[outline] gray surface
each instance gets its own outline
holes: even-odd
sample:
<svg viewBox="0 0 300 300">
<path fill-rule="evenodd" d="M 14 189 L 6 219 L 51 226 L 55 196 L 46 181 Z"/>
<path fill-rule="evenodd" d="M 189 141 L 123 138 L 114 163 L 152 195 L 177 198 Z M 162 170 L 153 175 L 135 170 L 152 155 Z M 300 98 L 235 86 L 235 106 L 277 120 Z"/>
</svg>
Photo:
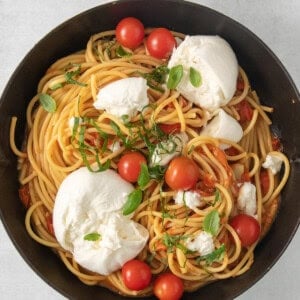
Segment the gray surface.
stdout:
<svg viewBox="0 0 300 300">
<path fill-rule="evenodd" d="M 93 0 L 88 1 L 84 0 L 71 1 L 63 0 L 40 1 L 36 0 L 0 0 L 0 94 L 1 94 L 10 76 L 25 54 L 47 33 L 62 22 L 80 12 L 109 1 Z M 300 83 L 300 0 L 295 0 L 288 1 L 280 0 L 273 1 L 269 0 L 265 1 L 255 0 L 249 1 L 241 0 L 206 1 L 191 1 L 203 4 L 223 13 L 245 25 L 263 40 L 273 51 L 284 64 L 299 89 Z M 11 299 L 30 300 L 47 298 L 47 300 L 58 299 L 65 299 L 38 277 L 23 260 L 12 244 L 0 223 L 0 296 L 2 300 Z M 299 230 L 285 253 L 271 270 L 254 286 L 238 298 L 239 300 L 262 299 L 270 299 L 274 300 L 285 299 L 293 300 L 300 299 L 299 273 L 300 265 L 299 259 L 300 235 Z"/>
</svg>

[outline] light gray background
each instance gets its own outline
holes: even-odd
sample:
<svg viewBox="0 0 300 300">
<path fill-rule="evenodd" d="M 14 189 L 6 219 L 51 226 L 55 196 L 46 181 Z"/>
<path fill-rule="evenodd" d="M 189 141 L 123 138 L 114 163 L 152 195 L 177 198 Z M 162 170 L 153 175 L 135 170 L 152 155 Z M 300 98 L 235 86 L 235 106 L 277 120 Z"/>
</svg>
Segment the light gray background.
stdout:
<svg viewBox="0 0 300 300">
<path fill-rule="evenodd" d="M 0 96 L 11 74 L 28 51 L 47 33 L 62 22 L 79 13 L 93 7 L 111 1 L 81 0 L 49 0 L 45 1 L 31 0 L 0 0 Z M 255 0 L 250 1 L 242 0 L 204 1 L 193 1 L 208 6 L 242 23 L 262 39 L 273 51 L 283 63 L 291 75 L 299 90 L 300 82 L 300 1 L 269 0 L 265 1 Z M 51 300 L 64 298 L 39 278 L 23 260 L 12 244 L 0 221 L 0 298 L 4 300 L 13 299 L 27 300 L 44 299 Z M 299 230 L 285 252 L 276 264 L 257 284 L 240 296 L 237 300 L 264 299 L 270 299 L 274 300 L 285 299 L 293 300 L 300 299 L 299 273 L 300 267 L 300 235 Z"/>
</svg>

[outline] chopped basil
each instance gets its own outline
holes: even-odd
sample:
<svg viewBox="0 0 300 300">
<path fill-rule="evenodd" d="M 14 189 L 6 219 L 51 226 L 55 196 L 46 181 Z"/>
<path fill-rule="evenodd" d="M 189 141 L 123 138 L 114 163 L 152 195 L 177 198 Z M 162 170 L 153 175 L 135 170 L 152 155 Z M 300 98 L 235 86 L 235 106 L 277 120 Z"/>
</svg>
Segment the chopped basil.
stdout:
<svg viewBox="0 0 300 300">
<path fill-rule="evenodd" d="M 172 219 L 176 216 L 173 215 L 169 212 L 163 211 L 165 212 L 162 212 L 162 217 L 163 219 L 168 218 Z"/>
<path fill-rule="evenodd" d="M 156 67 L 152 72 L 148 73 L 138 73 L 147 80 L 147 85 L 151 88 L 158 91 L 163 92 L 164 92 L 164 90 L 161 86 L 161 84 L 165 83 L 166 79 L 166 76 L 169 72 L 169 70 L 166 65 L 163 65 Z"/>
<path fill-rule="evenodd" d="M 132 55 L 132 53 L 128 52 L 121 46 L 119 46 L 116 50 L 116 55 L 119 57 L 128 57 Z"/>
<path fill-rule="evenodd" d="M 150 180 L 150 176 L 149 174 L 147 165 L 143 163 L 141 166 L 141 170 L 139 175 L 138 178 L 138 183 L 139 187 L 143 189 L 149 182 Z"/>
<path fill-rule="evenodd" d="M 167 248 L 167 251 L 168 253 L 173 252 L 175 246 L 175 248 L 178 248 L 180 249 L 184 252 L 182 253 L 188 254 L 194 252 L 190 250 L 180 242 L 184 241 L 190 237 L 187 235 L 170 235 L 167 233 L 166 232 L 163 236 L 162 240 L 164 244 Z"/>
<path fill-rule="evenodd" d="M 220 218 L 219 214 L 217 210 L 212 210 L 209 214 L 205 216 L 203 223 L 203 230 L 209 233 L 214 236 L 218 233 L 220 225 Z"/>
<path fill-rule="evenodd" d="M 221 198 L 220 191 L 217 189 L 216 188 L 215 194 L 215 198 L 212 204 L 212 206 L 215 206 L 217 202 L 219 202 Z"/>
<path fill-rule="evenodd" d="M 91 241 L 96 241 L 100 239 L 101 237 L 102 236 L 98 233 L 90 233 L 84 236 L 84 240 Z"/>
<path fill-rule="evenodd" d="M 138 188 L 134 190 L 128 195 L 128 196 L 127 200 L 123 207 L 123 215 L 128 215 L 135 211 L 139 205 L 142 201 L 142 190 Z"/>
<path fill-rule="evenodd" d="M 175 89 L 181 80 L 183 76 L 183 67 L 182 65 L 179 65 L 175 66 L 170 69 L 169 76 L 167 83 L 167 87 L 170 89 Z"/>
<path fill-rule="evenodd" d="M 207 265 L 209 265 L 214 262 L 217 261 L 221 261 L 223 259 L 226 249 L 224 244 L 222 244 L 219 248 L 213 251 L 212 253 L 198 257 L 197 259 L 197 263 L 200 263 L 200 261 L 205 260 Z"/>
<path fill-rule="evenodd" d="M 39 99 L 40 103 L 44 109 L 48 112 L 52 113 L 56 111 L 56 103 L 54 99 L 49 95 L 44 93 L 43 93 L 39 95 Z"/>
<path fill-rule="evenodd" d="M 191 84 L 195 87 L 199 87 L 202 83 L 202 78 L 200 72 L 195 69 L 192 67 L 190 67 L 189 73 L 189 77 Z"/>
<path fill-rule="evenodd" d="M 155 179 L 159 181 L 163 179 L 166 169 L 166 167 L 158 165 L 154 165 L 156 166 L 150 167 L 148 169 L 150 177 L 150 178 Z"/>
<path fill-rule="evenodd" d="M 127 149 L 131 149 L 133 146 L 134 141 L 135 143 L 135 139 L 131 139 L 127 136 L 122 133 L 120 127 L 113 121 L 111 121 L 110 124 L 111 127 L 116 134 L 122 141 L 124 145 Z"/>
<path fill-rule="evenodd" d="M 79 64 L 73 64 L 71 65 L 78 68 L 74 71 L 69 71 L 65 73 L 65 79 L 67 83 L 72 84 L 78 85 L 84 87 L 88 86 L 87 85 L 87 84 L 79 82 L 78 81 L 74 79 L 74 77 L 79 76 L 81 71 L 81 65 Z"/>
<path fill-rule="evenodd" d="M 110 166 L 111 161 L 109 160 L 108 160 L 103 164 L 100 162 L 98 154 L 98 149 L 95 148 L 94 150 L 96 150 L 96 154 L 95 158 L 97 163 L 98 169 L 94 170 L 91 166 L 88 160 L 85 149 L 90 148 L 86 145 L 85 144 L 85 133 L 86 127 L 85 125 L 81 125 L 80 127 L 79 134 L 79 151 L 81 155 L 83 162 L 90 172 L 102 172 L 108 169 Z"/>
</svg>

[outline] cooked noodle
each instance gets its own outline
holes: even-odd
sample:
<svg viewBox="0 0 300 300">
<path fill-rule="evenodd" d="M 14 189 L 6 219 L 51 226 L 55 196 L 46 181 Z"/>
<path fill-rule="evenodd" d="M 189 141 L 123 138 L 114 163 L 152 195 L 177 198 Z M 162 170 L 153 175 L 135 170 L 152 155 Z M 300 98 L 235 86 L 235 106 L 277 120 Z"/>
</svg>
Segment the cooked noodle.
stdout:
<svg viewBox="0 0 300 300">
<path fill-rule="evenodd" d="M 123 143 L 115 153 L 107 149 L 98 152 L 104 142 L 99 134 L 99 130 L 107 134 L 110 140 L 115 141 L 119 138 L 111 125 L 111 120 L 118 126 L 122 135 L 134 144 L 134 148 L 148 155 L 148 147 L 139 134 L 141 129 L 139 125 L 142 118 L 144 127 L 151 132 L 155 125 L 160 123 L 171 124 L 179 123 L 181 131 L 188 134 L 189 140 L 183 150 L 183 154 L 193 159 L 200 169 L 200 180 L 209 174 L 215 183 L 213 194 L 202 195 L 204 206 L 192 210 L 185 206 L 174 204 L 173 197 L 175 192 L 168 189 L 163 182 L 152 179 L 145 190 L 143 201 L 136 210 L 133 219 L 143 225 L 149 231 L 150 237 L 146 247 L 139 255 L 139 259 L 148 261 L 154 274 L 160 274 L 168 269 L 184 280 L 185 291 L 192 291 L 212 281 L 240 275 L 247 271 L 253 263 L 255 244 L 247 248 L 241 246 L 239 238 L 228 222 L 231 216 L 237 213 L 237 183 L 231 168 L 232 164 L 239 163 L 244 166 L 257 190 L 257 218 L 262 228 L 261 239 L 270 226 L 277 211 L 280 193 L 288 178 L 289 172 L 289 162 L 282 152 L 272 150 L 271 121 L 266 113 L 272 112 L 272 108 L 261 105 L 255 91 L 251 90 L 247 76 L 240 67 L 239 76 L 244 86 L 223 109 L 239 121 L 238 105 L 242 101 L 247 101 L 253 110 L 253 115 L 250 121 L 243 123 L 244 136 L 238 144 L 232 142 L 199 135 L 199 131 L 209 120 L 208 114 L 205 110 L 190 103 L 178 92 L 165 88 L 163 92 L 152 89 L 148 90 L 150 105 L 132 119 L 131 123 L 137 125 L 130 127 L 116 117 L 104 111 L 97 111 L 93 105 L 99 89 L 109 83 L 119 79 L 148 73 L 165 62 L 147 55 L 143 44 L 130 55 L 120 58 L 115 55 L 119 45 L 114 41 L 114 30 L 93 35 L 88 42 L 86 49 L 57 60 L 47 71 L 38 86 L 37 95 L 33 97 L 27 108 L 27 134 L 23 151 L 18 150 L 14 142 L 16 118 L 12 118 L 10 140 L 12 149 L 19 158 L 19 181 L 29 194 L 29 200 L 26 218 L 26 228 L 30 236 L 38 242 L 53 249 L 71 272 L 87 285 L 102 285 L 126 295 L 147 295 L 152 293 L 151 286 L 139 292 L 128 289 L 123 283 L 120 271 L 104 276 L 87 271 L 78 265 L 74 260 L 72 254 L 62 248 L 56 240 L 51 229 L 51 217 L 58 188 L 67 175 L 85 165 L 95 165 L 97 155 L 101 164 L 111 160 L 111 168 L 115 169 L 121 153 L 128 151 Z M 177 236 L 193 235 L 201 230 L 205 216 L 213 210 L 217 210 L 221 218 L 221 226 L 218 235 L 214 237 L 214 243 L 217 249 L 223 244 L 227 247 L 223 258 L 208 265 L 204 261 L 197 259 L 197 254 L 189 253 L 178 247 L 168 249 L 163 242 L 164 235 Z M 261 165 L 269 152 L 283 159 L 284 168 L 280 179 L 268 170 L 269 184 L 268 192 L 262 193 L 260 178 Z M 48 113 L 38 102 L 40 93 L 46 93 L 56 100 L 57 107 L 55 113 Z M 226 162 L 219 160 L 219 143 L 229 144 L 235 153 L 226 152 Z M 66 84 L 65 73 L 78 70 L 79 65 L 81 70 L 76 80 L 80 84 Z M 74 117 L 81 120 L 75 134 L 68 122 Z M 89 146 L 82 149 L 79 130 L 84 126 L 84 143 Z M 149 137 L 152 143 L 157 142 L 155 134 Z M 215 203 L 215 191 L 218 191 L 220 199 Z M 173 33 L 182 38 L 183 34 Z"/>
</svg>

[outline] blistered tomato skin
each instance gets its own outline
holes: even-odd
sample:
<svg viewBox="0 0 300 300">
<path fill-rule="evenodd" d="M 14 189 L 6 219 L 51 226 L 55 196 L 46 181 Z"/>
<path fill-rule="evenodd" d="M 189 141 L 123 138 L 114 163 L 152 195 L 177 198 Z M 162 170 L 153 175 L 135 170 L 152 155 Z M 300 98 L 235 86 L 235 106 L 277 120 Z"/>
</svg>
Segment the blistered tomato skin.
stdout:
<svg viewBox="0 0 300 300">
<path fill-rule="evenodd" d="M 149 53 L 152 56 L 159 59 L 165 59 L 169 58 L 172 53 L 173 50 L 176 46 L 176 41 L 173 35 L 168 29 L 164 28 L 157 28 L 152 31 L 148 37 L 146 42 L 146 46 Z"/>
<path fill-rule="evenodd" d="M 132 49 L 134 49 L 139 46 L 142 42 L 144 38 L 145 33 L 144 30 L 144 26 L 141 22 L 141 21 L 136 18 L 132 17 L 128 17 L 123 19 L 122 19 L 118 24 L 116 28 L 116 38 L 119 43 L 123 46 Z"/>
<path fill-rule="evenodd" d="M 122 270 L 122 277 L 123 281 L 127 288 L 138 291 L 144 289 L 149 286 L 149 285 L 151 281 L 152 275 L 150 267 L 145 262 L 135 259 L 127 262 L 123 265 Z"/>
<path fill-rule="evenodd" d="M 180 278 L 175 275 L 171 273 L 165 273 L 158 276 L 154 283 L 154 295 L 160 300 L 179 300 L 182 296 L 184 291 L 184 287 L 183 282 Z"/>
<path fill-rule="evenodd" d="M 234 217 L 230 220 L 230 224 L 236 232 L 241 242 L 242 246 L 247 247 L 248 247 L 255 243 L 259 238 L 261 230 L 260 226 L 257 220 L 253 217 L 249 215 L 245 214 L 239 214 Z"/>
<path fill-rule="evenodd" d="M 187 157 L 180 156 L 173 159 L 170 163 L 166 171 L 165 176 L 165 180 L 167 184 L 171 189 L 176 190 L 188 190 L 195 187 L 197 182 L 199 178 L 199 172 L 198 167 L 194 161 Z"/>
</svg>

